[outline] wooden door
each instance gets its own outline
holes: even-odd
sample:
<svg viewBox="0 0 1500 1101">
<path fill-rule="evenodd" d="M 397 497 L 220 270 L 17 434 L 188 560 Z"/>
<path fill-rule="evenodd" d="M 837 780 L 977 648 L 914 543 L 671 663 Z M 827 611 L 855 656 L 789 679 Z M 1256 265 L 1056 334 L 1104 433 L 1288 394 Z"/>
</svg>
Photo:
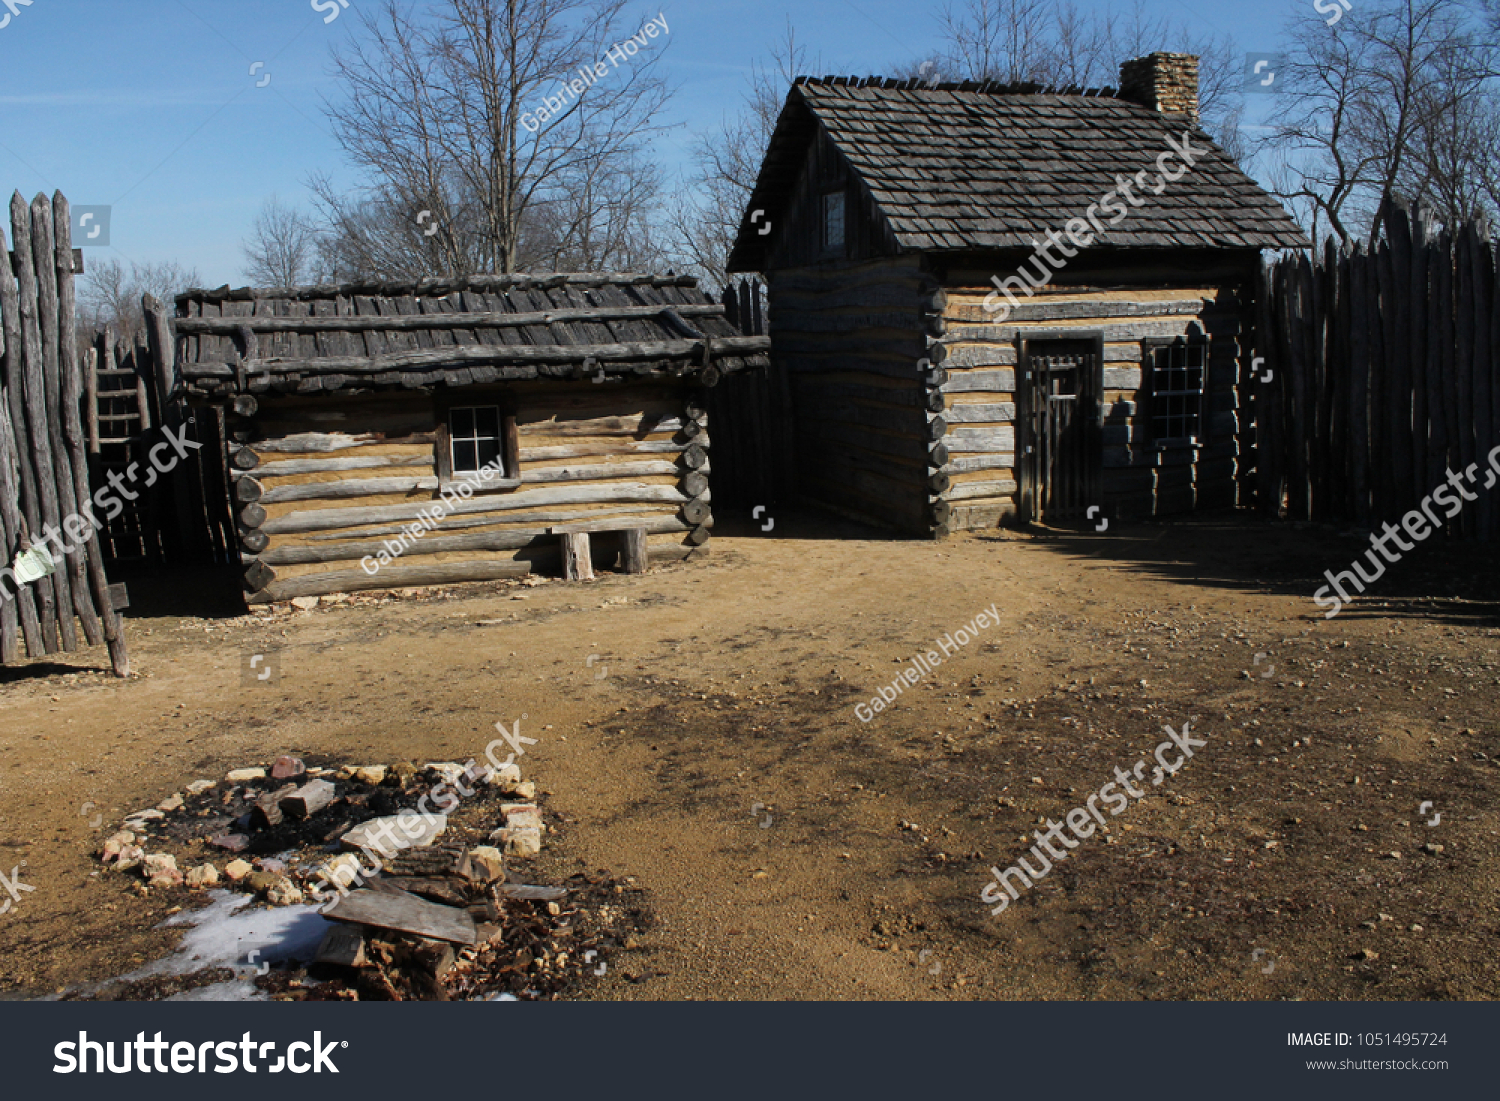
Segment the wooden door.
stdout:
<svg viewBox="0 0 1500 1101">
<path fill-rule="evenodd" d="M 1101 506 L 1102 450 L 1100 415 L 1102 388 L 1102 335 L 1090 334 L 1082 336 L 1023 338 L 1019 354 L 1017 467 L 1019 474 L 1019 505 L 1022 519 L 1051 524 L 1084 519 L 1090 506 Z"/>
</svg>

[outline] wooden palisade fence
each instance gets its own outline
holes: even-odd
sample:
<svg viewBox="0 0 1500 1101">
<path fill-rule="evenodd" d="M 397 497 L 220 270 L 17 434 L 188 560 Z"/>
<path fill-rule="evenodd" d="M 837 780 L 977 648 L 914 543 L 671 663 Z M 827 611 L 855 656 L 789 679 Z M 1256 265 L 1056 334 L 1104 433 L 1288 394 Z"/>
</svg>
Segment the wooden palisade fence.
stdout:
<svg viewBox="0 0 1500 1101">
<path fill-rule="evenodd" d="M 163 353 L 172 351 L 176 340 L 164 308 L 148 295 L 143 305 L 149 331 L 138 334 L 134 343 L 116 341 L 110 328 L 98 333 L 84 355 L 83 370 L 87 388 L 85 406 L 88 446 L 94 483 L 103 486 L 111 473 L 123 473 L 133 464 L 147 470 L 149 449 L 162 439 L 161 428 L 180 432 L 185 421 L 187 438 L 202 445 L 148 487 L 137 487 L 137 499 L 126 503 L 123 511 L 108 521 L 102 535 L 107 560 L 112 563 L 201 567 L 234 562 L 234 532 L 230 517 L 227 479 L 223 462 L 222 429 L 214 409 L 183 410 L 174 363 L 163 366 Z"/>
<path fill-rule="evenodd" d="M 722 509 L 753 511 L 758 504 L 768 509 L 776 504 L 786 473 L 776 467 L 786 452 L 778 443 L 776 410 L 781 409 L 774 365 L 770 368 L 748 370 L 729 376 L 710 392 L 710 422 L 714 436 L 714 495 Z M 762 284 L 757 280 L 741 280 L 724 288 L 721 298 L 728 320 L 747 336 L 762 336 L 767 331 Z"/>
<path fill-rule="evenodd" d="M 1318 260 L 1296 255 L 1263 268 L 1256 342 L 1254 441 L 1256 468 L 1249 489 L 1260 511 L 1297 520 L 1351 522 L 1365 529 L 1399 521 L 1447 480 L 1449 470 L 1461 475 L 1477 463 L 1476 499 L 1446 523 L 1451 535 L 1489 539 L 1500 537 L 1500 501 L 1483 487 L 1491 449 L 1500 443 L 1500 291 L 1496 246 L 1482 223 L 1434 232 L 1429 215 L 1391 204 L 1383 214 L 1384 241 L 1343 251 L 1328 243 Z"/>
<path fill-rule="evenodd" d="M 14 252 L 9 253 L 0 228 L 0 256 L 9 256 L 10 263 L 0 274 L 0 546 L 6 568 L 49 530 L 87 540 L 75 554 L 52 554 L 58 560 L 54 574 L 18 588 L 7 577 L 4 590 L 17 592 L 14 599 L 0 601 L 0 664 L 18 661 L 23 647 L 31 658 L 107 643 L 116 675 L 130 675 L 122 625 L 114 607 L 97 530 L 83 521 L 93 514 L 83 413 L 84 386 L 75 319 L 75 254 L 71 246 L 71 216 L 68 201 L 58 192 L 50 201 L 41 194 L 29 205 L 16 193 L 9 208 Z"/>
</svg>

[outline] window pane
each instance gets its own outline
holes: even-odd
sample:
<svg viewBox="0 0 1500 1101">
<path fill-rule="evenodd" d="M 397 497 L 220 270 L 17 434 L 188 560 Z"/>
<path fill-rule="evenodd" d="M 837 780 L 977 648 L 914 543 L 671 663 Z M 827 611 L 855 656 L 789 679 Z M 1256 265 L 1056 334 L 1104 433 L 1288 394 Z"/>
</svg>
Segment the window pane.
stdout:
<svg viewBox="0 0 1500 1101">
<path fill-rule="evenodd" d="M 830 249 L 843 248 L 845 233 L 845 195 L 841 192 L 836 192 L 824 196 L 825 245 Z"/>
<path fill-rule="evenodd" d="M 498 439 L 500 435 L 500 417 L 498 407 L 482 407 L 474 410 L 477 437 Z"/>
<path fill-rule="evenodd" d="M 477 445 L 471 441 L 461 441 L 455 439 L 453 446 L 454 456 L 453 467 L 454 473 L 471 472 L 477 470 L 479 466 L 477 460 L 478 452 Z"/>
<path fill-rule="evenodd" d="M 474 437 L 475 418 L 474 416 L 475 410 L 471 408 L 460 408 L 451 410 L 450 416 L 451 434 L 456 439 L 463 438 L 470 439 Z"/>
<path fill-rule="evenodd" d="M 488 466 L 500 456 L 500 445 L 498 440 L 494 439 L 478 441 L 478 467 Z"/>
</svg>

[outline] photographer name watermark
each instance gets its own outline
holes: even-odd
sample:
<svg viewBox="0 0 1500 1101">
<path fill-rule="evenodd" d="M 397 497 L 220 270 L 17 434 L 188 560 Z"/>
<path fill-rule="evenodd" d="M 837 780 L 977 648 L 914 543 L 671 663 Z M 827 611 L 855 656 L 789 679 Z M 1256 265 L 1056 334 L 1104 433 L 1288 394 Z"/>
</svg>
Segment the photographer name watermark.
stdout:
<svg viewBox="0 0 1500 1101">
<path fill-rule="evenodd" d="M 1148 791 L 1136 787 L 1132 780 L 1141 781 L 1148 762 L 1139 759 L 1129 772 L 1117 766 L 1114 770 L 1115 780 L 1107 783 L 1086 799 L 1084 804 L 1069 811 L 1061 824 L 1048 818 L 1046 831 L 1033 831 L 1036 844 L 1007 869 L 991 868 L 993 879 L 980 892 L 980 900 L 987 906 L 994 906 L 990 914 L 998 916 L 1026 889 L 1030 888 L 1047 876 L 1056 862 L 1060 862 L 1107 821 L 1099 806 L 1102 801 L 1112 817 L 1120 815 L 1136 800 L 1143 798 Z M 1155 763 L 1150 784 L 1158 787 L 1166 777 L 1175 774 L 1194 756 L 1193 749 L 1206 746 L 1207 742 L 1193 738 L 1190 731 L 1191 720 L 1183 723 L 1181 733 L 1168 726 L 1163 727 L 1169 737 L 1154 750 Z M 1180 750 L 1175 761 L 1168 761 L 1165 756 L 1175 748 Z M 1052 845 L 1057 840 L 1065 847 L 1061 852 Z M 1032 867 L 1027 855 L 1036 859 L 1038 867 Z M 1074 840 L 1063 832 L 1065 828 L 1072 833 Z"/>
<path fill-rule="evenodd" d="M 497 459 L 456 482 L 444 486 L 440 493 L 440 501 L 430 509 L 419 512 L 417 520 L 403 529 L 397 539 L 383 541 L 383 549 L 378 555 L 361 558 L 361 569 L 372 578 L 384 567 L 392 564 L 429 532 L 436 529 L 444 518 L 452 512 L 458 502 L 472 497 L 475 491 L 489 484 L 502 472 L 503 458 Z"/>
<path fill-rule="evenodd" d="M 944 657 L 950 656 L 976 638 L 982 630 L 1000 624 L 997 605 L 992 605 L 968 624 L 934 641 L 934 646 L 942 650 L 942 657 L 935 648 L 913 656 L 908 666 L 888 685 L 880 687 L 878 696 L 856 706 L 855 713 L 861 722 L 868 723 L 878 714 L 894 703 L 904 690 L 915 685 L 942 663 Z"/>
<path fill-rule="evenodd" d="M 588 90 L 610 73 L 609 61 L 617 70 L 622 63 L 631 59 L 652 40 L 670 32 L 663 11 L 631 37 L 612 46 L 604 59 L 594 64 L 580 67 L 576 76 L 566 79 L 556 95 L 544 96 L 542 107 L 533 112 L 526 112 L 520 117 L 521 124 L 530 133 L 537 133 L 544 123 L 564 113 L 581 99 Z"/>
</svg>

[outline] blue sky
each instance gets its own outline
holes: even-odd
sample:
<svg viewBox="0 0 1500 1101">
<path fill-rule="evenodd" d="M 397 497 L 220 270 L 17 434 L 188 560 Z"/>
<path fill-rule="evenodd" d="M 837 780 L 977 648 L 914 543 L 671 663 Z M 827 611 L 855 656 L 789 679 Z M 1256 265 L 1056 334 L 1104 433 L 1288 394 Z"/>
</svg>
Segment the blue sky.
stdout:
<svg viewBox="0 0 1500 1101">
<path fill-rule="evenodd" d="M 174 260 L 198 269 L 207 285 L 242 284 L 240 243 L 264 200 L 274 194 L 295 205 L 307 205 L 306 179 L 317 170 L 351 181 L 320 101 L 335 91 L 329 76 L 329 50 L 358 28 L 349 11 L 329 25 L 310 0 L 33 0 L 0 28 L 0 193 L 62 190 L 74 204 L 112 205 L 111 246 L 97 252 L 127 260 Z M 765 60 L 790 19 L 826 73 L 872 74 L 930 53 L 940 42 L 934 6 L 902 0 L 802 0 L 794 5 L 756 0 L 677 0 L 640 5 L 642 21 L 663 10 L 670 26 L 663 73 L 678 90 L 659 153 L 669 169 L 684 166 L 692 136 L 739 105 L 753 60 Z M 1145 0 L 1148 13 L 1183 20 L 1205 33 L 1232 33 L 1242 50 L 1274 51 L 1279 28 L 1295 0 L 1246 0 L 1221 6 Z M 349 0 L 352 9 L 371 0 Z"/>
</svg>

